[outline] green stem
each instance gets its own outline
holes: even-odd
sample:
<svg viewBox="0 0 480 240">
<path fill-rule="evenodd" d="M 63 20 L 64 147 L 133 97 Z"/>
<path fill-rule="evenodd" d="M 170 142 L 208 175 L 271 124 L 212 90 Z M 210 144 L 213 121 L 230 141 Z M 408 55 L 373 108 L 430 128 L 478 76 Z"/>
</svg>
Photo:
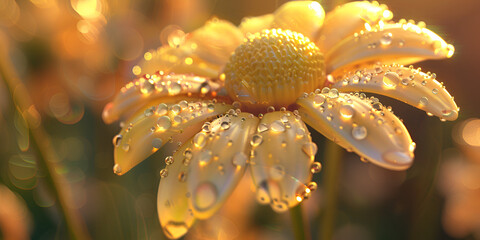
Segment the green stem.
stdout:
<svg viewBox="0 0 480 240">
<path fill-rule="evenodd" d="M 47 182 L 50 183 L 51 191 L 58 201 L 60 209 L 71 237 L 73 239 L 90 239 L 85 223 L 81 219 L 77 211 L 68 204 L 72 202 L 65 189 L 66 183 L 64 178 L 55 171 L 60 168 L 60 162 L 56 153 L 54 150 L 49 137 L 42 126 L 40 116 L 35 107 L 31 99 L 25 86 L 18 76 L 13 65 L 10 61 L 8 54 L 8 50 L 5 43 L 0 41 L 0 70 L 0 76 L 5 82 L 10 94 L 12 101 L 16 108 L 25 119 L 28 125 L 32 143 L 37 149 L 39 154 L 38 161 L 38 165 L 44 167 L 46 171 Z"/>
<path fill-rule="evenodd" d="M 325 187 L 325 207 L 324 212 L 322 216 L 320 230 L 321 231 L 319 235 L 321 240 L 328 240 L 332 239 L 334 231 L 336 218 L 338 197 L 338 189 L 341 172 L 343 150 L 335 143 L 329 140 L 326 144 L 324 160 L 325 181 L 324 179 Z"/>
<path fill-rule="evenodd" d="M 303 216 L 303 212 L 302 209 L 301 204 L 298 205 L 290 209 L 290 211 L 292 226 L 296 240 L 306 240 L 311 239 L 309 232 L 309 230 L 306 223 L 307 223 Z"/>
</svg>

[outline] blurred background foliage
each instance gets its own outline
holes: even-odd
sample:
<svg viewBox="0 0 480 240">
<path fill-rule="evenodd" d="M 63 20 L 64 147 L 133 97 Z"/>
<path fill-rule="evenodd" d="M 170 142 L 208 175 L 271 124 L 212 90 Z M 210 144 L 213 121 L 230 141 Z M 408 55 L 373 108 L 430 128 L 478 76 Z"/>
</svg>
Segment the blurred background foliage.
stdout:
<svg viewBox="0 0 480 240">
<path fill-rule="evenodd" d="M 169 151 L 159 151 L 126 175 L 119 177 L 112 173 L 113 153 L 112 138 L 120 129 L 118 124 L 106 125 L 101 121 L 101 112 L 104 106 L 124 84 L 133 79 L 132 66 L 144 57 L 143 53 L 165 43 L 165 28 L 170 25 L 177 25 L 187 32 L 199 27 L 213 15 L 239 24 L 243 16 L 261 15 L 274 11 L 285 0 L 246 0 L 242 1 L 198 0 L 68 0 L 1 0 L 0 5 L 0 38 L 33 101 L 58 158 L 54 172 L 66 180 L 62 184 L 70 200 L 68 208 L 78 212 L 92 239 L 164 239 L 156 213 L 156 197 L 160 170 Z M 387 98 L 380 98 L 385 105 L 390 105 L 404 122 L 417 146 L 414 166 L 405 172 L 393 172 L 359 161 L 358 156 L 343 151 L 338 174 L 330 177 L 339 178 L 334 190 L 324 187 L 330 164 L 324 154 L 324 138 L 317 133 L 312 135 L 320 147 L 316 158 L 324 164 L 323 171 L 314 177 L 320 188 L 302 205 L 312 237 L 320 240 L 328 227 L 334 239 L 480 239 L 480 123 L 472 118 L 480 118 L 480 83 L 476 74 L 480 50 L 480 14 L 480 0 L 451 1 L 445 0 L 385 0 L 397 20 L 403 18 L 426 22 L 427 26 L 457 48 L 454 57 L 448 60 L 423 62 L 415 65 L 437 74 L 439 80 L 443 81 L 461 108 L 460 119 L 455 122 L 442 122 L 418 110 Z M 45 167 L 38 163 L 39 155 L 29 136 L 28 125 L 11 98 L 4 81 L 0 81 L 0 239 L 67 239 L 69 235 L 55 196 L 51 191 Z M 276 214 L 269 208 L 255 203 L 249 182 L 244 180 L 218 215 L 207 221 L 199 221 L 185 239 L 293 239 L 289 214 Z M 327 12 L 337 5 L 348 1 L 321 0 Z M 329 228 L 322 219 L 332 207 L 335 215 Z M 328 201 L 330 193 L 339 193 L 333 205 Z"/>
</svg>

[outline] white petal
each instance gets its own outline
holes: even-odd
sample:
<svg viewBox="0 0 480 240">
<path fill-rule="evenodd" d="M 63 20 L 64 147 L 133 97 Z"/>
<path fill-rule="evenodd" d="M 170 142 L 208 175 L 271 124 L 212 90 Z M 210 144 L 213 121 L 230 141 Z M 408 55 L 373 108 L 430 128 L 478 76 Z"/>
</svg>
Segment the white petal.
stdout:
<svg viewBox="0 0 480 240">
<path fill-rule="evenodd" d="M 294 31 L 302 34 L 310 39 L 311 39 L 315 36 L 322 25 L 325 17 L 325 13 L 322 7 L 318 2 L 314 1 L 291 1 L 284 4 L 277 9 L 274 13 L 274 19 L 271 27 Z"/>
<path fill-rule="evenodd" d="M 250 151 L 249 141 L 251 136 L 256 129 L 259 119 L 250 114 L 233 112 L 215 120 L 210 124 L 209 132 L 201 131 L 193 139 L 194 144 L 188 152 L 192 157 L 189 169 L 188 184 L 189 192 L 191 192 L 190 204 L 195 217 L 202 219 L 210 218 L 223 204 L 233 191 L 244 174 L 247 165 L 248 155 Z"/>
<path fill-rule="evenodd" d="M 192 74 L 200 76 L 209 77 L 213 78 L 218 76 L 223 66 L 224 65 L 211 63 L 199 57 L 195 52 L 193 48 L 197 48 L 196 43 L 186 43 L 176 47 L 172 47 L 168 45 L 160 47 L 157 49 L 146 52 L 144 56 L 149 56 L 133 67 L 133 73 L 137 75 L 149 74 L 161 71 L 168 73 L 187 74 Z"/>
<path fill-rule="evenodd" d="M 183 101 L 178 104 L 168 106 L 164 104 L 147 109 L 146 111 L 137 113 L 123 128 L 119 134 L 114 139 L 114 153 L 115 165 L 114 170 L 116 174 L 122 175 L 141 162 L 146 158 L 155 152 L 174 136 L 183 132 L 197 131 L 202 127 L 198 125 L 211 118 L 231 108 L 231 106 L 224 104 L 216 104 L 206 101 L 202 102 L 190 103 Z"/>
<path fill-rule="evenodd" d="M 158 216 L 163 230 L 166 236 L 171 239 L 177 239 L 186 234 L 188 230 L 194 223 L 195 219 L 189 206 L 190 193 L 188 190 L 186 179 L 188 178 L 188 165 L 184 164 L 184 154 L 185 150 L 192 147 L 192 143 L 188 144 L 184 144 L 173 156 L 173 162 L 169 164 L 166 168 L 161 171 L 161 178 L 158 190 L 157 203 Z"/>
<path fill-rule="evenodd" d="M 327 13 L 325 19 L 323 26 L 314 40 L 317 45 L 322 52 L 327 52 L 336 44 L 344 39 L 365 28 L 365 25 L 373 26 L 382 20 L 384 21 L 389 20 L 393 17 L 392 13 L 389 11 L 386 5 L 380 5 L 376 2 L 360 1 L 355 1 L 338 6 L 332 11 Z"/>
<path fill-rule="evenodd" d="M 260 32 L 265 29 L 270 29 L 274 18 L 273 14 L 268 14 L 264 15 L 255 17 L 247 17 L 243 18 L 241 23 L 239 27 L 242 32 L 243 32 L 245 36 L 248 34 L 253 34 L 259 32 Z"/>
<path fill-rule="evenodd" d="M 317 149 L 316 145 L 311 140 L 310 135 L 306 126 L 299 118 L 290 112 L 286 111 L 284 112 L 274 112 L 265 114 L 261 120 L 256 134 L 252 136 L 251 143 L 252 147 L 251 158 L 251 168 L 253 180 L 257 190 L 257 200 L 261 203 L 266 204 L 270 204 L 275 211 L 283 212 L 296 205 L 303 199 L 303 192 L 307 189 L 306 185 L 310 182 L 312 177 L 311 168 Z"/>
<path fill-rule="evenodd" d="M 453 46 L 448 44 L 439 36 L 420 24 L 416 25 L 412 23 L 400 22 L 402 23 L 388 23 L 377 25 L 370 30 L 361 31 L 360 33 L 352 35 L 336 45 L 326 53 L 327 72 L 332 72 L 342 68 L 346 68 L 363 63 L 369 63 L 381 62 L 385 64 L 390 64 L 394 62 L 398 64 L 408 64 L 428 59 L 439 59 L 451 57 L 454 51 Z"/>
<path fill-rule="evenodd" d="M 241 31 L 234 25 L 227 21 L 216 19 L 212 19 L 206 23 L 203 27 L 191 33 L 188 40 L 198 45 L 194 52 L 202 59 L 215 64 L 224 65 L 228 60 L 234 51 L 243 41 L 244 37 Z"/>
<path fill-rule="evenodd" d="M 106 123 L 111 123 L 117 120 L 125 114 L 135 112 L 143 106 L 150 104 L 154 101 L 161 99 L 162 102 L 167 103 L 177 102 L 187 96 L 214 98 L 222 88 L 221 84 L 210 80 L 211 79 L 195 76 L 174 74 L 166 75 L 162 73 L 157 73 L 150 75 L 148 74 L 129 83 L 124 86 L 112 102 L 106 105 L 102 115 L 103 119 Z"/>
<path fill-rule="evenodd" d="M 300 98 L 296 103 L 300 106 L 299 112 L 305 122 L 330 139 L 349 151 L 353 151 L 362 157 L 369 160 L 373 163 L 391 170 L 405 170 L 412 164 L 414 145 L 407 130 L 401 121 L 392 113 L 381 106 L 377 99 L 373 101 L 353 95 L 336 92 L 333 88 L 330 92 L 320 93 L 317 94 L 313 93 L 305 97 Z"/>
<path fill-rule="evenodd" d="M 435 79 L 435 75 L 430 73 L 428 74 L 422 72 L 418 69 L 404 67 L 400 65 L 376 65 L 363 68 L 354 72 L 349 72 L 343 75 L 339 75 L 335 78 L 338 82 L 332 85 L 343 92 L 350 92 L 361 91 L 379 94 L 391 97 L 400 100 L 434 115 L 446 120 L 455 120 L 458 116 L 458 108 L 452 97 L 447 91 L 444 86 Z"/>
<path fill-rule="evenodd" d="M 190 33 L 179 37 L 175 36 L 179 39 L 173 44 L 161 47 L 157 50 L 147 52 L 145 56 L 145 60 L 138 65 L 139 70 L 133 72 L 146 74 L 162 70 L 166 72 L 187 73 L 210 77 L 216 77 L 223 67 L 236 47 L 242 43 L 244 37 L 240 30 L 230 22 L 214 18 L 206 23 L 204 26 Z M 175 32 L 172 34 L 179 34 Z"/>
</svg>

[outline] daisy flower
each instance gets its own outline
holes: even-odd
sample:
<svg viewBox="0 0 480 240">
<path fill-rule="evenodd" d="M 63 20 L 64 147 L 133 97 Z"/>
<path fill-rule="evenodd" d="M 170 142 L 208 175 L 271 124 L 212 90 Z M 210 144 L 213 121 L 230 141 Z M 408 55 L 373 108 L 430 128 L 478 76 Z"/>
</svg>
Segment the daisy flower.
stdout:
<svg viewBox="0 0 480 240">
<path fill-rule="evenodd" d="M 318 147 L 311 139 L 307 124 L 348 151 L 356 152 L 362 159 L 392 170 L 406 170 L 412 163 L 415 145 L 401 120 L 394 115 L 390 107 L 384 107 L 377 98 L 366 96 L 363 92 L 380 94 L 401 100 L 443 120 L 455 120 L 458 115 L 458 108 L 450 95 L 432 73 L 404 65 L 427 59 L 440 59 L 452 57 L 454 47 L 425 27 L 425 23 L 402 20 L 395 22 L 391 21 L 393 14 L 385 5 L 367 1 L 347 3 L 326 14 L 319 3 L 312 1 L 295 1 L 283 4 L 272 14 L 245 18 L 238 28 L 225 20 L 212 19 L 199 29 L 187 34 L 177 29 L 168 36 L 168 45 L 144 54 L 145 60 L 132 69 L 139 77 L 122 88 L 114 100 L 105 107 L 103 118 L 107 124 L 123 118 L 123 130 L 113 139 L 115 160 L 114 173 L 122 175 L 169 142 L 187 139 L 173 154 L 165 159 L 166 167 L 160 171 L 161 179 L 158 192 L 158 214 L 164 232 L 170 239 L 184 236 L 196 219 L 206 219 L 214 214 L 232 192 L 248 167 L 256 188 L 256 199 L 262 204 L 270 204 L 275 211 L 283 212 L 303 201 L 316 187 L 311 175 L 321 170 L 321 163 L 313 161 Z"/>
</svg>

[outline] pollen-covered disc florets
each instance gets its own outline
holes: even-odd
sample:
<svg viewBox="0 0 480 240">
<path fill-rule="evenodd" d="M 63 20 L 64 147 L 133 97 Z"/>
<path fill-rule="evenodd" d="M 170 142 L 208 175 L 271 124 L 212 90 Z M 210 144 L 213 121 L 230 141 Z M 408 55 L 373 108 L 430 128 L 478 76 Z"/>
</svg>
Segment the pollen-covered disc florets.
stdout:
<svg viewBox="0 0 480 240">
<path fill-rule="evenodd" d="M 308 38 L 299 33 L 288 30 L 276 29 L 270 29 L 249 36 L 235 51 L 226 65 L 224 71 L 227 91 L 231 97 L 248 105 L 281 107 L 291 105 L 304 92 L 310 92 L 319 87 L 323 83 L 325 75 L 325 67 L 323 54 L 319 50 Z"/>
</svg>

